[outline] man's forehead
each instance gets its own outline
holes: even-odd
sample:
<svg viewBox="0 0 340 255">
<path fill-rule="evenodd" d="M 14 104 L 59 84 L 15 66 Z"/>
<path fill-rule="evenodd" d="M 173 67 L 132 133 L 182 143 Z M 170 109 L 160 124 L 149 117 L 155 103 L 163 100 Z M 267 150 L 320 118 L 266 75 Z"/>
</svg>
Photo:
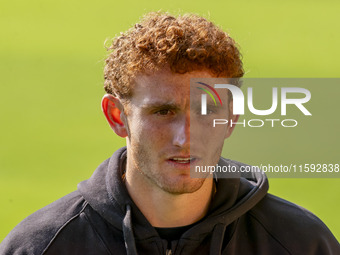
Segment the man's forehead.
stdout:
<svg viewBox="0 0 340 255">
<path fill-rule="evenodd" d="M 213 88 L 215 84 L 225 84 L 230 81 L 226 78 L 217 78 L 212 75 L 212 73 L 206 70 L 200 71 L 195 71 L 183 74 L 175 73 L 168 70 L 163 70 L 152 73 L 142 74 L 136 75 L 133 90 L 132 100 L 137 101 L 141 104 L 160 104 L 164 103 L 171 104 L 177 104 L 184 101 L 190 101 L 199 100 L 202 90 L 197 89 L 197 87 L 201 87 L 206 88 L 206 87 Z M 228 92 L 224 90 L 219 92 L 223 96 Z"/>
<path fill-rule="evenodd" d="M 186 75 L 160 71 L 152 74 L 141 74 L 136 76 L 135 81 L 135 90 L 142 89 L 160 89 L 158 90 L 166 89 L 170 89 L 175 87 L 180 88 L 180 87 L 185 88 L 189 88 L 190 84 L 190 78 Z"/>
</svg>

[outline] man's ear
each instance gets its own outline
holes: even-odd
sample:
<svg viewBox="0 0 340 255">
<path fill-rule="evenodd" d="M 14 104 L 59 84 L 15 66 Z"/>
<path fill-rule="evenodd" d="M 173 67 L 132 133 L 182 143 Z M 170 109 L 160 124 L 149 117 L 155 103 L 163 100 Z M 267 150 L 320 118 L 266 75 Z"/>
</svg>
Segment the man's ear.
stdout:
<svg viewBox="0 0 340 255">
<path fill-rule="evenodd" d="M 239 115 L 234 115 L 233 112 L 233 101 L 232 99 L 229 103 L 229 115 L 227 131 L 225 137 L 225 139 L 229 138 L 231 135 L 236 125 L 234 123 L 238 121 L 239 117 Z M 230 124 L 233 123 L 233 125 Z"/>
<path fill-rule="evenodd" d="M 123 106 L 120 100 L 112 95 L 108 94 L 106 94 L 102 99 L 102 110 L 110 126 L 114 131 L 116 134 L 123 138 L 128 136 L 127 128 L 126 123 L 127 119 L 122 119 Z"/>
</svg>

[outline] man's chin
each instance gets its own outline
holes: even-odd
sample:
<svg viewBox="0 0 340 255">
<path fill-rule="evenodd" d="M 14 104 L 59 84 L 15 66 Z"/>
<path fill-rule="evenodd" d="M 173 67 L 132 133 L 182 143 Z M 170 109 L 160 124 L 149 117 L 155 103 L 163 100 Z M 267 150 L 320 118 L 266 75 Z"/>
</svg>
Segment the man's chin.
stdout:
<svg viewBox="0 0 340 255">
<path fill-rule="evenodd" d="M 193 193 L 197 191 L 202 187 L 205 180 L 206 179 L 200 178 L 190 178 L 186 180 L 168 180 L 159 185 L 162 190 L 167 192 L 171 194 L 178 195 L 182 194 Z"/>
</svg>

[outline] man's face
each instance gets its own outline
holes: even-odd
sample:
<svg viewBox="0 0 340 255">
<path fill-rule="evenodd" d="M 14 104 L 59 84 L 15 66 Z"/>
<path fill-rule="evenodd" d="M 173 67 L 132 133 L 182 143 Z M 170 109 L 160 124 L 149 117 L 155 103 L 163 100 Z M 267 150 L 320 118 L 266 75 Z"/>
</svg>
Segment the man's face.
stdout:
<svg viewBox="0 0 340 255">
<path fill-rule="evenodd" d="M 190 167 L 209 165 L 216 165 L 220 157 L 225 137 L 227 137 L 228 129 L 227 125 L 221 125 L 213 129 L 212 118 L 228 118 L 227 92 L 221 95 L 225 104 L 215 113 L 209 112 L 209 100 L 208 104 L 208 116 L 201 116 L 201 97 L 202 91 L 198 89 L 194 90 L 195 93 L 190 95 L 190 78 L 213 78 L 209 71 L 196 71 L 184 74 L 175 74 L 165 70 L 151 75 L 140 75 L 136 77 L 136 83 L 133 90 L 133 95 L 128 104 L 127 115 L 128 137 L 127 141 L 128 153 L 128 171 L 138 171 L 142 173 L 147 183 L 170 193 L 178 194 L 196 192 L 203 184 L 206 178 L 190 178 Z"/>
</svg>

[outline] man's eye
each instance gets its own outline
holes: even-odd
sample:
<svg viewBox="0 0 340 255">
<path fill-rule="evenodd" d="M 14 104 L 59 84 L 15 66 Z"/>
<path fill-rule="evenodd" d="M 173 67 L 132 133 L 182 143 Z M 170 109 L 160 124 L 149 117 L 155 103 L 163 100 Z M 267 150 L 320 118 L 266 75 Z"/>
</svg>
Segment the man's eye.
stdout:
<svg viewBox="0 0 340 255">
<path fill-rule="evenodd" d="M 216 109 L 211 108 L 207 108 L 207 115 L 210 115 L 216 113 Z"/>
<path fill-rule="evenodd" d="M 157 110 L 156 114 L 164 116 L 171 114 L 171 111 L 168 109 L 163 109 L 158 111 Z"/>
</svg>

